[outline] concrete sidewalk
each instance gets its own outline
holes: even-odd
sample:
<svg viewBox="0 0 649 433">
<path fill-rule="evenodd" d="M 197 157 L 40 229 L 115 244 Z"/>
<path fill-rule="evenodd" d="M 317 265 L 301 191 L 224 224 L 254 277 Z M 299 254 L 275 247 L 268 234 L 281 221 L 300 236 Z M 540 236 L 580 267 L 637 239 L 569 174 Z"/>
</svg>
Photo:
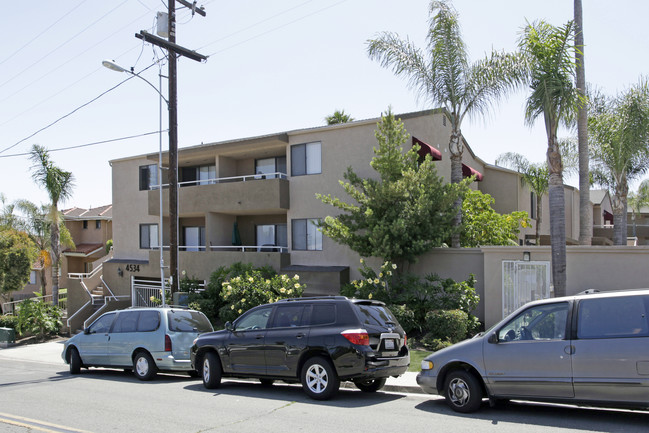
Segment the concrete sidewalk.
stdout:
<svg viewBox="0 0 649 433">
<path fill-rule="evenodd" d="M 23 360 L 32 362 L 36 362 L 59 365 L 63 368 L 68 368 L 61 356 L 65 340 L 65 338 L 57 341 L 35 344 L 31 344 L 4 348 L 0 348 L 0 359 Z M 387 380 L 383 390 L 392 392 L 411 393 L 424 393 L 416 382 L 416 377 L 417 373 L 411 372 L 406 372 L 405 374 L 397 378 L 392 377 Z M 349 382 L 344 382 L 340 387 L 349 388 L 354 388 L 353 384 Z"/>
</svg>

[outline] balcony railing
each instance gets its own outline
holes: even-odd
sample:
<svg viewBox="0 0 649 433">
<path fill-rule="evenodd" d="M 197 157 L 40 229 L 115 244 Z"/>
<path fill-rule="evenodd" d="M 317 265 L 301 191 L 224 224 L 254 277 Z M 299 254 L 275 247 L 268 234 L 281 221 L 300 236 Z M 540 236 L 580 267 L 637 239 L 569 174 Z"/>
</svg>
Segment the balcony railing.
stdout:
<svg viewBox="0 0 649 433">
<path fill-rule="evenodd" d="M 177 184 L 181 187 L 200 185 L 206 185 L 222 183 L 242 182 L 266 179 L 286 179 L 288 178 L 287 174 L 279 172 L 269 173 L 251 175 L 217 178 L 196 180 L 190 181 L 180 182 Z M 162 186 L 163 189 L 169 187 L 169 184 L 164 184 L 160 185 L 151 185 L 150 190 L 157 190 Z"/>
<path fill-rule="evenodd" d="M 212 245 L 208 246 L 203 245 L 195 246 L 185 245 L 183 246 L 179 246 L 179 251 L 192 252 L 212 251 L 235 252 L 270 252 L 289 253 L 289 247 L 270 245 L 254 245 L 242 246 L 234 245 L 216 246 Z M 168 251 L 170 246 L 164 245 L 162 250 Z M 151 247 L 150 250 L 159 250 L 159 247 Z"/>
</svg>

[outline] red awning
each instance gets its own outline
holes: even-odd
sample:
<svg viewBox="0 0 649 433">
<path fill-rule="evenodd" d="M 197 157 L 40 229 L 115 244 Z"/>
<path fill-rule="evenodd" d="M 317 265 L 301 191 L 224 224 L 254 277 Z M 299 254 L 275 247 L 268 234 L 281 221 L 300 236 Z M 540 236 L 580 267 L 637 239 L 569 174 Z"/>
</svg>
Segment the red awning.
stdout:
<svg viewBox="0 0 649 433">
<path fill-rule="evenodd" d="M 614 215 L 611 213 L 605 210 L 603 212 L 603 217 L 606 225 L 606 223 L 608 223 L 612 225 L 614 224 Z"/>
<path fill-rule="evenodd" d="M 462 173 L 464 178 L 470 177 L 475 175 L 475 180 L 479 182 L 483 180 L 483 176 L 480 172 L 469 166 L 463 163 L 462 166 Z"/>
<path fill-rule="evenodd" d="M 412 145 L 418 144 L 420 147 L 418 154 L 423 160 L 427 154 L 431 155 L 432 161 L 437 161 L 442 160 L 442 155 L 440 151 L 434 147 L 420 140 L 413 136 L 412 139 Z"/>
</svg>

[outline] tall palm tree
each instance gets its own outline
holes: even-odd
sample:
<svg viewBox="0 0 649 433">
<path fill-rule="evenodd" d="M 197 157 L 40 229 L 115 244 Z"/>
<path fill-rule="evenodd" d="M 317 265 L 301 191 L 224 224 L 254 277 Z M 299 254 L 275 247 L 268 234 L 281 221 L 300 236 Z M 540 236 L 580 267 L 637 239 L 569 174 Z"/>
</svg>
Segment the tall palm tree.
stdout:
<svg viewBox="0 0 649 433">
<path fill-rule="evenodd" d="M 27 200 L 20 200 L 16 203 L 16 207 L 25 215 L 25 230 L 39 250 L 38 261 L 41 266 L 40 272 L 41 288 L 41 295 L 45 296 L 47 292 L 46 270 L 52 265 L 51 242 L 51 233 L 50 206 L 44 204 L 39 206 Z M 63 221 L 59 218 L 59 223 L 60 241 L 62 246 L 73 248 L 74 244 L 70 233 Z"/>
<path fill-rule="evenodd" d="M 443 106 L 451 127 L 449 142 L 449 149 L 451 156 L 451 182 L 458 183 L 462 181 L 462 160 L 464 140 L 461 128 L 462 122 L 467 115 L 481 116 L 487 113 L 493 105 L 513 89 L 524 83 L 525 75 L 521 56 L 494 51 L 488 56 L 474 63 L 469 63 L 467 49 L 461 35 L 458 13 L 447 1 L 431 1 L 429 27 L 427 40 L 426 55 L 409 41 L 400 39 L 397 34 L 386 32 L 380 34 L 374 39 L 368 41 L 368 57 L 379 61 L 383 67 L 390 67 L 396 75 L 406 77 L 410 88 L 417 90 L 419 96 L 434 104 Z M 456 203 L 457 212 L 454 223 L 458 227 L 461 223 L 461 198 Z M 452 238 L 452 247 L 460 247 L 459 233 Z"/>
<path fill-rule="evenodd" d="M 58 306 L 59 273 L 60 259 L 60 233 L 59 229 L 60 217 L 58 207 L 59 203 L 71 197 L 74 184 L 74 178 L 72 173 L 64 170 L 56 166 L 51 159 L 49 153 L 43 146 L 37 145 L 33 145 L 30 158 L 35 163 L 32 167 L 32 176 L 35 182 L 45 189 L 49 196 L 51 203 L 50 207 L 51 241 L 50 245 L 52 252 L 52 286 L 53 304 Z"/>
<path fill-rule="evenodd" d="M 640 214 L 643 207 L 649 206 L 649 179 L 645 179 L 639 186 L 637 192 L 629 194 L 628 199 L 628 205 L 631 209 L 632 213 L 633 229 L 633 236 L 636 237 L 636 217 Z"/>
<path fill-rule="evenodd" d="M 531 92 L 526 101 L 525 120 L 531 126 L 539 116 L 543 116 L 547 138 L 547 160 L 549 175 L 550 226 L 552 258 L 552 276 L 556 296 L 564 296 L 566 292 L 566 250 L 565 211 L 563 177 L 563 168 L 557 133 L 560 124 L 566 124 L 582 101 L 574 85 L 575 66 L 573 54 L 574 25 L 571 21 L 560 27 L 553 26 L 543 21 L 539 21 L 525 25 L 519 41 L 519 48 L 526 57 L 529 65 L 529 83 Z"/>
<path fill-rule="evenodd" d="M 649 170 L 649 83 L 646 78 L 641 78 L 638 83 L 616 98 L 597 97 L 591 98 L 591 115 L 589 119 L 589 131 L 592 159 L 592 174 L 596 183 L 613 191 L 612 200 L 614 219 L 614 245 L 626 245 L 627 229 L 627 198 L 629 181 L 639 178 Z"/>
<path fill-rule="evenodd" d="M 346 123 L 350 122 L 354 120 L 350 115 L 345 113 L 343 108 L 343 110 L 336 110 L 332 115 L 324 117 L 327 125 Z"/>
<path fill-rule="evenodd" d="M 590 245 L 592 241 L 593 223 L 592 208 L 590 202 L 590 185 L 588 140 L 587 118 L 588 120 L 587 104 L 583 104 L 578 108 L 577 123 L 579 158 L 579 179 L 580 201 L 579 208 L 580 222 L 579 243 L 582 245 Z M 574 0 L 575 44 L 577 48 L 575 50 L 576 72 L 576 83 L 577 91 L 585 99 L 586 91 L 585 69 L 584 54 L 584 38 L 583 23 L 582 0 Z"/>
<path fill-rule="evenodd" d="M 547 163 L 540 164 L 530 163 L 523 155 L 513 152 L 508 152 L 498 156 L 496 160 L 496 164 L 516 169 L 521 175 L 522 182 L 529 187 L 536 197 L 535 234 L 536 245 L 540 245 L 540 236 L 539 231 L 542 220 L 542 198 L 548 191 L 548 172 Z"/>
</svg>

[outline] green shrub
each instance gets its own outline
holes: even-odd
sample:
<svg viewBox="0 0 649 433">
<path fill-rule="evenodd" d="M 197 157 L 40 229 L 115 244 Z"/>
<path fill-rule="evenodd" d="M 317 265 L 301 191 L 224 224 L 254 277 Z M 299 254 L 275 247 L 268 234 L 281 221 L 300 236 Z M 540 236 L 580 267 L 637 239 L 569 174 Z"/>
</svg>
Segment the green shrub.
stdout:
<svg viewBox="0 0 649 433">
<path fill-rule="evenodd" d="M 437 338 L 434 337 L 432 333 L 428 333 L 422 337 L 421 342 L 423 347 L 434 352 L 438 351 L 453 344 L 450 341 Z"/>
<path fill-rule="evenodd" d="M 228 321 L 234 320 L 241 314 L 249 309 L 262 304 L 275 302 L 280 299 L 289 298 L 300 297 L 304 290 L 305 286 L 299 283 L 299 277 L 296 275 L 291 278 L 284 275 L 276 275 L 266 278 L 268 275 L 260 270 L 254 270 L 224 282 L 222 285 L 221 296 L 225 303 L 219 313 L 221 320 Z"/>
<path fill-rule="evenodd" d="M 467 313 L 461 310 L 434 310 L 427 313 L 425 318 L 426 328 L 431 337 L 436 339 L 447 340 L 452 343 L 456 343 L 467 338 L 467 333 L 468 317 Z"/>
<path fill-rule="evenodd" d="M 34 301 L 30 299 L 26 299 L 17 306 L 17 323 L 16 330 L 21 336 L 34 335 L 43 336 L 49 334 L 54 334 L 58 332 L 62 325 L 61 320 L 62 314 L 62 310 L 55 306 L 39 301 Z"/>
<path fill-rule="evenodd" d="M 6 328 L 10 328 L 15 329 L 17 325 L 17 318 L 16 316 L 6 315 L 0 315 L 0 327 Z"/>
</svg>

